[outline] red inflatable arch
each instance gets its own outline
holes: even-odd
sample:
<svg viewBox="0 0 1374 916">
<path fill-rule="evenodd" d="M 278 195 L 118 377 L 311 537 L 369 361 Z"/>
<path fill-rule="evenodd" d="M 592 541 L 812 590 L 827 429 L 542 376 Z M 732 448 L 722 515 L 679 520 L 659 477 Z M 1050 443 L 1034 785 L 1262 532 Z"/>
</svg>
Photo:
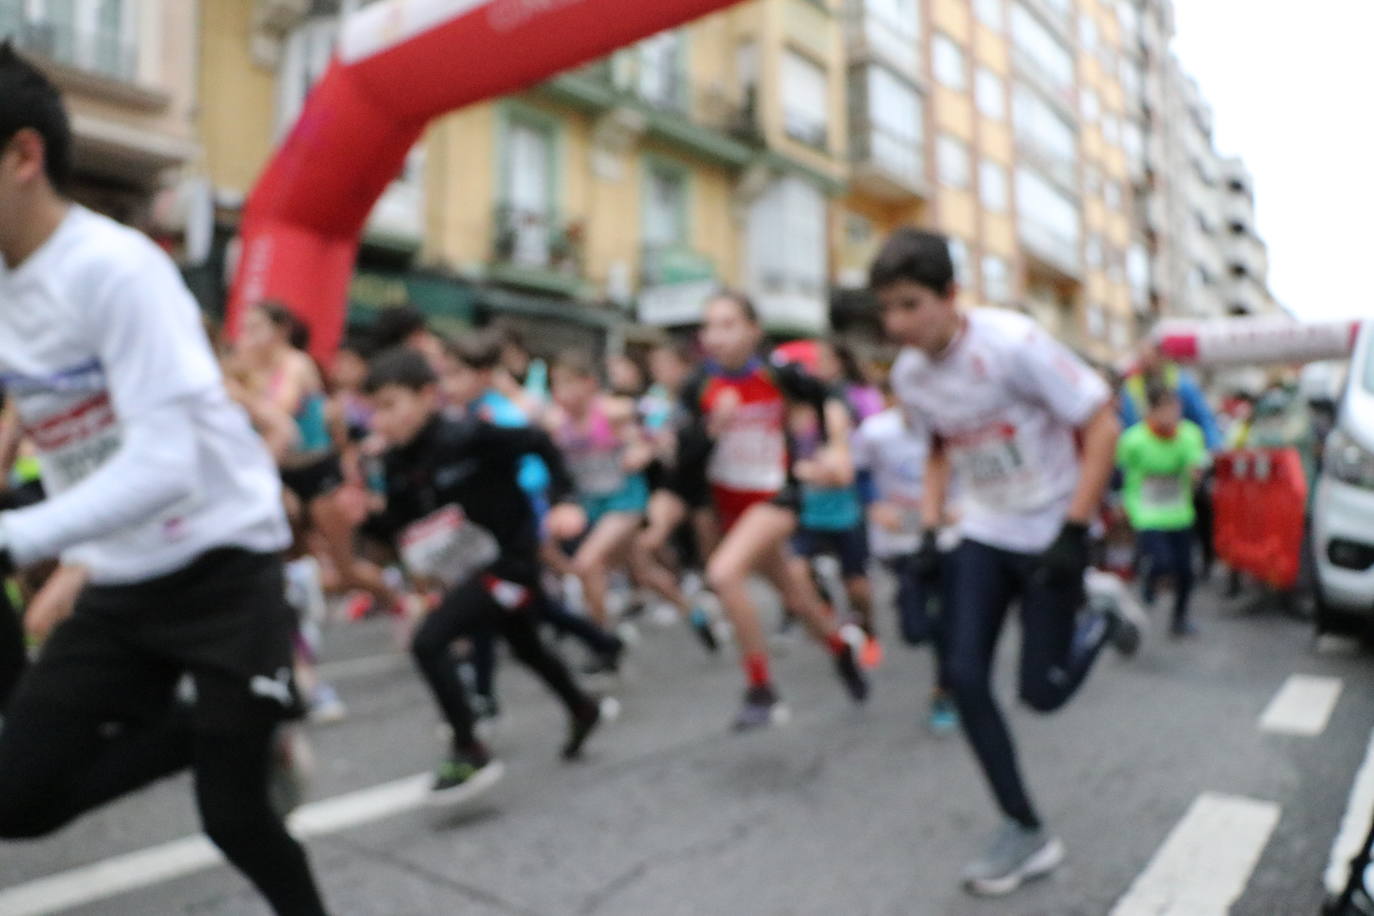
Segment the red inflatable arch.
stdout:
<svg viewBox="0 0 1374 916">
<path fill-rule="evenodd" d="M 383 0 L 353 15 L 344 25 L 338 55 L 307 101 L 302 115 L 250 194 L 243 217 L 241 254 L 229 301 L 228 328 L 233 335 L 245 307 L 273 298 L 289 303 L 312 328 L 312 352 L 325 359 L 332 355 L 342 331 L 347 296 L 362 227 L 375 202 L 401 168 L 407 154 L 431 118 L 472 103 L 520 89 L 647 36 L 730 5 L 739 0 Z"/>
</svg>

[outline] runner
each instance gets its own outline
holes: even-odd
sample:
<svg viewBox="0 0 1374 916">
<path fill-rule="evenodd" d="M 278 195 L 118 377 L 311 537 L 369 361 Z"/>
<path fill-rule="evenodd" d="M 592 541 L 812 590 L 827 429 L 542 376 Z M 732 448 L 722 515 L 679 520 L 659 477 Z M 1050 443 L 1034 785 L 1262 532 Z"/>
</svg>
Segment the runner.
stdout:
<svg viewBox="0 0 1374 916">
<path fill-rule="evenodd" d="M 1194 485 L 1209 461 L 1202 429 L 1182 416 L 1180 398 L 1174 390 L 1157 384 L 1147 390 L 1147 411 L 1145 419 L 1126 430 L 1117 446 L 1117 460 L 1124 476 L 1123 499 L 1129 520 L 1138 537 L 1144 570 L 1142 594 L 1146 603 L 1152 605 L 1159 579 L 1167 575 L 1172 581 L 1175 602 L 1170 632 L 1178 637 L 1195 635 L 1197 631 L 1189 616 L 1189 600 L 1194 581 L 1192 530 L 1195 522 Z"/>
<path fill-rule="evenodd" d="M 772 366 L 757 357 L 763 334 L 754 305 L 741 294 L 726 291 L 707 302 L 701 340 L 710 360 L 688 385 L 683 400 L 692 423 L 681 432 L 674 478 L 678 501 L 674 511 L 684 517 L 686 506 L 712 503 L 725 536 L 708 560 L 707 581 L 727 612 L 740 646 L 748 686 L 734 727 L 743 730 L 783 721 L 787 715 L 771 679 L 765 633 L 747 589 L 747 577 L 756 570 L 769 578 L 781 594 L 785 607 L 804 621 L 816 639 L 830 649 L 842 684 L 857 703 L 867 699 L 869 684 L 830 610 L 823 602 L 809 576 L 796 574 L 785 545 L 797 526 L 800 482 L 840 485 L 853 477 L 848 445 L 849 427 L 847 408 L 823 385 L 791 365 Z M 824 423 L 828 446 L 816 458 L 792 464 L 786 437 L 786 405 L 798 401 L 808 403 Z"/>
<path fill-rule="evenodd" d="M 929 435 L 919 418 L 894 406 L 862 421 L 855 437 L 855 466 L 868 470 L 869 482 L 867 511 L 869 538 L 875 556 L 887 567 L 898 583 L 896 600 L 902 638 L 913 647 L 929 642 L 934 650 L 936 677 L 929 708 L 928 727 L 937 735 L 952 734 L 958 727 L 958 717 L 949 685 L 942 632 L 944 597 L 929 592 L 914 567 L 915 557 L 923 539 L 921 519 L 922 483 L 929 452 Z"/>
<path fill-rule="evenodd" d="M 1118 611 L 1083 612 L 1088 526 L 1112 473 L 1118 428 L 1106 385 L 1026 316 L 993 308 L 960 312 L 947 239 L 935 233 L 903 228 L 887 241 L 870 271 L 887 333 L 904 347 L 891 376 L 900 403 L 933 431 L 932 448 L 923 484 L 923 541 L 915 562 L 926 581 L 939 578 L 935 530 L 943 518 L 951 473 L 961 495 L 958 529 L 963 538 L 953 557 L 946 615 L 947 675 L 968 739 L 1007 820 L 987 850 L 963 872 L 964 887 L 975 894 L 1006 894 L 1026 880 L 1055 870 L 1064 858 L 1063 844 L 1043 825 L 1023 786 L 1012 741 L 990 686 L 994 653 L 1010 605 L 1019 603 L 1022 625 L 1019 695 L 1032 708 L 1045 713 L 1061 707 L 1083 682 L 1103 646 L 1110 641 L 1125 654 L 1133 651 L 1140 634 Z"/>
<path fill-rule="evenodd" d="M 517 480 L 519 462 L 526 454 L 538 454 L 550 472 L 553 506 L 546 521 L 552 536 L 575 538 L 586 521 L 580 506 L 560 503 L 573 489 L 564 462 L 548 436 L 534 428 L 497 427 L 474 418 L 454 420 L 441 417 L 438 379 L 421 353 L 399 348 L 376 358 L 365 387 L 375 403 L 374 427 L 390 446 L 385 458 L 386 509 L 368 527 L 395 544 L 413 580 L 440 588 L 443 597 L 415 632 L 410 649 L 452 731 L 452 751 L 437 770 L 432 796 L 435 803 L 461 802 L 493 786 L 503 771 L 474 733 L 474 717 L 450 651 L 454 640 L 488 632 L 499 632 L 514 652 L 562 701 L 570 715 L 570 733 L 561 753 L 574 759 L 602 719 L 603 707 L 577 687 L 564 664 L 544 646 L 536 630 L 537 610 L 545 601 L 537 555 L 539 543 L 533 511 Z"/>
<path fill-rule="evenodd" d="M 204 831 L 280 914 L 317 914 L 325 912 L 304 852 L 269 804 L 269 761 L 278 724 L 298 710 L 291 675 L 292 615 L 283 600 L 281 554 L 289 539 L 275 468 L 241 410 L 228 399 L 195 303 L 170 259 L 145 236 L 72 203 L 63 193 L 70 179 L 71 135 L 60 95 L 47 79 L 5 45 L 0 45 L 0 376 L 37 448 L 49 499 L 33 507 L 0 513 L 2 564 L 23 566 L 59 556 L 86 569 L 90 579 L 71 617 L 59 625 L 9 701 L 0 745 L 0 837 L 42 837 L 94 808 L 190 765 Z M 176 701 L 176 685 L 187 674 L 196 687 L 193 703 Z"/>
</svg>

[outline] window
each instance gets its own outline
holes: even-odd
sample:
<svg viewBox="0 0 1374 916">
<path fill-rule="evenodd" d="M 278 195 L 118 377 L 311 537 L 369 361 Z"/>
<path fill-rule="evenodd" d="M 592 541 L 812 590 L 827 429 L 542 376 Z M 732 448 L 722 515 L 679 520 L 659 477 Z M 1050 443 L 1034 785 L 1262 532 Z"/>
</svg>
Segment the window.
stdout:
<svg viewBox="0 0 1374 916">
<path fill-rule="evenodd" d="M 986 210 L 999 213 L 1006 211 L 1008 206 L 1008 173 L 1006 167 L 996 162 L 984 159 L 979 164 L 979 183 L 980 201 Z"/>
<path fill-rule="evenodd" d="M 675 30 L 667 30 L 642 41 L 635 47 L 638 67 L 636 85 L 636 90 L 640 97 L 658 107 L 670 110 L 684 110 L 687 102 L 686 84 L 682 64 L 684 45 L 682 32 Z"/>
<path fill-rule="evenodd" d="M 1069 186 L 1075 185 L 1078 154 L 1076 130 L 1040 94 L 1024 84 L 1016 83 L 1013 92 L 1013 128 L 1017 142 L 1039 159 L 1056 179 Z"/>
<path fill-rule="evenodd" d="M 990 303 L 999 304 L 1005 304 L 1011 300 L 1011 281 L 1009 264 L 1004 258 L 989 254 L 982 257 L 982 277 L 984 298 Z"/>
<path fill-rule="evenodd" d="M 969 187 L 971 180 L 971 161 L 969 148 L 962 140 L 947 134 L 941 134 L 937 141 L 937 162 L 939 179 L 943 184 L 955 188 L 964 189 Z"/>
<path fill-rule="evenodd" d="M 285 134 L 297 121 L 310 91 L 318 80 L 323 77 L 331 59 L 338 33 L 337 21 L 326 17 L 306 21 L 290 33 L 284 45 L 282 61 L 279 71 L 277 110 L 277 130 L 279 135 Z"/>
<path fill-rule="evenodd" d="M 1139 124 L 1132 120 L 1125 120 L 1122 125 L 1121 145 L 1127 157 L 1127 160 L 1133 167 L 1144 162 L 1144 145 L 1143 130 Z"/>
<path fill-rule="evenodd" d="M 915 88 L 882 65 L 874 65 L 858 72 L 866 79 L 867 99 L 867 131 L 858 135 L 858 150 L 876 164 L 914 184 L 920 183 L 924 176 L 924 161 L 923 152 L 924 124 L 921 98 Z"/>
<path fill-rule="evenodd" d="M 954 269 L 956 282 L 962 287 L 969 288 L 971 278 L 969 249 L 968 245 L 963 239 L 956 237 L 949 237 L 949 246 L 951 258 Z"/>
<path fill-rule="evenodd" d="M 1004 119 L 1006 115 L 1006 98 L 1004 81 L 997 73 L 985 67 L 977 67 L 975 82 L 975 93 L 978 110 L 986 117 L 998 120 Z"/>
<path fill-rule="evenodd" d="M 1131 340 L 1129 321 L 1125 316 L 1117 315 L 1112 320 L 1109 329 L 1109 340 L 1112 347 L 1118 352 L 1126 350 L 1130 346 Z"/>
<path fill-rule="evenodd" d="M 508 124 L 505 141 L 504 196 L 504 226 L 499 228 L 511 235 L 510 260 L 518 264 L 536 267 L 548 266 L 551 259 L 550 247 L 553 200 L 553 133 L 550 127 L 533 119 L 513 116 Z"/>
<path fill-rule="evenodd" d="M 1121 146 L 1121 119 L 1113 113 L 1103 113 L 1101 120 L 1101 128 L 1104 140 L 1108 145 Z"/>
<path fill-rule="evenodd" d="M 1080 213 L 1073 199 L 1032 169 L 1022 167 L 1017 169 L 1015 191 L 1021 237 L 1028 245 L 1057 259 L 1061 264 L 1077 266 L 1079 262 Z"/>
<path fill-rule="evenodd" d="M 1106 327 L 1106 318 L 1105 311 L 1102 305 L 1094 303 L 1087 306 L 1085 310 L 1085 324 L 1088 337 L 1101 340 L 1105 335 Z"/>
<path fill-rule="evenodd" d="M 1096 92 L 1090 88 L 1084 86 L 1080 93 L 1080 110 L 1082 119 L 1089 123 L 1096 121 L 1100 113 L 1100 105 L 1099 98 Z"/>
<path fill-rule="evenodd" d="M 1141 244 L 1135 243 L 1128 250 L 1126 254 L 1126 270 L 1128 281 L 1133 293 L 1140 296 L 1147 294 L 1150 284 L 1150 268 L 1148 250 Z"/>
<path fill-rule="evenodd" d="M 1081 51 L 1089 55 L 1095 53 L 1098 41 L 1098 31 L 1097 26 L 1090 14 L 1085 13 L 1079 16 L 1079 42 Z"/>
<path fill-rule="evenodd" d="M 1071 51 L 1039 18 L 1021 3 L 1013 3 L 1011 14 L 1011 28 L 1014 57 L 1017 64 L 1053 91 L 1061 99 L 1071 103 L 1075 84 L 1075 68 Z"/>
<path fill-rule="evenodd" d="M 932 63 L 935 76 L 938 81 L 952 89 L 964 91 L 967 87 L 964 52 L 958 44 L 944 34 L 936 34 L 932 40 Z"/>
<path fill-rule="evenodd" d="M 643 241 L 646 248 L 653 249 L 675 248 L 685 245 L 687 237 L 688 190 L 686 172 L 678 168 L 651 161 L 646 169 L 644 210 Z"/>
<path fill-rule="evenodd" d="M 889 60 L 915 71 L 918 65 L 917 42 L 920 32 L 920 19 L 916 0 L 866 0 L 862 24 L 865 38 L 869 45 Z"/>
<path fill-rule="evenodd" d="M 807 57 L 789 50 L 784 56 L 782 70 L 784 123 L 787 136 L 817 148 L 828 147 L 828 117 L 829 111 L 828 82 L 826 69 Z"/>
<path fill-rule="evenodd" d="M 1117 181 L 1113 179 L 1107 179 L 1104 184 L 1104 199 L 1106 206 L 1109 211 L 1121 211 L 1123 204 L 1123 193 L 1121 184 Z"/>
<path fill-rule="evenodd" d="M 1091 269 L 1101 269 L 1105 263 L 1105 248 L 1103 238 L 1098 234 L 1094 233 L 1089 235 L 1085 243 L 1085 263 Z"/>
<path fill-rule="evenodd" d="M 18 49 L 31 51 L 74 68 L 93 72 L 124 81 L 134 81 L 138 68 L 138 41 L 137 3 L 131 0 L 0 0 L 0 36 L 14 36 Z"/>
<path fill-rule="evenodd" d="M 1124 96 L 1129 102 L 1133 103 L 1142 98 L 1144 87 L 1144 79 L 1140 68 L 1133 62 L 1127 61 L 1120 69 L 1120 81 Z"/>
<path fill-rule="evenodd" d="M 974 0 L 974 12 L 979 22 L 999 33 L 1005 31 L 1006 19 L 1005 8 L 1003 0 Z"/>
<path fill-rule="evenodd" d="M 748 219 L 747 262 L 750 288 L 758 291 L 766 319 L 804 321 L 809 324 L 821 317 L 827 283 L 828 259 L 825 233 L 827 202 L 821 190 L 800 177 L 788 176 L 774 182 L 751 206 Z M 814 316 L 778 314 L 778 310 L 790 310 L 796 308 L 806 308 L 818 311 Z"/>
</svg>

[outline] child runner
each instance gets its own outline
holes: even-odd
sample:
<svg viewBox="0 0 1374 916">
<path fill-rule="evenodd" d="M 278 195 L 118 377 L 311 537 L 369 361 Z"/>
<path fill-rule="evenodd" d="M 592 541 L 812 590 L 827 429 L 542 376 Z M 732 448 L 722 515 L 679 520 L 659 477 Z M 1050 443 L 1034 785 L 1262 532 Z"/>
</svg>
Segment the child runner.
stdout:
<svg viewBox="0 0 1374 916">
<path fill-rule="evenodd" d="M 855 440 L 855 466 L 868 471 L 867 512 L 870 544 L 874 553 L 897 579 L 897 606 L 901 634 L 908 645 L 917 646 L 929 641 L 934 650 L 936 678 L 929 709 L 928 725 L 932 732 L 942 735 L 951 733 L 958 728 L 958 717 L 949 688 L 939 613 L 931 613 L 934 602 L 941 611 L 946 602 L 928 589 L 913 567 L 914 557 L 922 541 L 921 508 L 923 476 L 929 453 L 930 436 L 919 418 L 894 406 L 861 422 Z"/>
<path fill-rule="evenodd" d="M 1132 527 L 1136 531 L 1144 564 L 1143 595 L 1147 604 L 1152 603 L 1158 580 L 1163 576 L 1171 577 L 1175 596 L 1171 631 L 1174 636 L 1191 636 L 1197 632 L 1189 616 L 1189 600 L 1194 580 L 1192 532 L 1195 521 L 1194 484 L 1209 461 L 1203 432 L 1197 424 L 1183 418 L 1178 393 L 1162 385 L 1151 385 L 1146 393 L 1148 411 L 1144 419 L 1130 427 L 1122 436 L 1117 446 L 1117 460 L 1123 474 L 1123 502 Z"/>
<path fill-rule="evenodd" d="M 442 587 L 442 599 L 417 628 L 410 651 L 452 730 L 452 751 L 438 768 L 433 787 L 433 801 L 445 803 L 469 799 L 495 784 L 503 770 L 473 733 L 474 718 L 451 654 L 452 642 L 481 633 L 499 632 L 517 658 L 539 676 L 567 707 L 571 727 L 562 751 L 565 758 L 575 758 L 602 718 L 602 707 L 577 687 L 564 664 L 544 646 L 537 632 L 538 610 L 545 600 L 538 557 L 539 541 L 533 509 L 517 481 L 519 461 L 527 454 L 538 454 L 549 471 L 553 502 L 546 522 L 553 537 L 574 538 L 585 526 L 582 508 L 565 502 L 573 487 L 561 456 L 547 435 L 535 428 L 498 427 L 474 418 L 457 420 L 441 417 L 437 376 L 419 352 L 400 348 L 377 357 L 365 386 L 375 404 L 374 428 L 388 443 L 384 472 L 387 505 L 369 529 L 390 538 L 414 580 Z"/>
<path fill-rule="evenodd" d="M 770 675 L 765 633 L 747 589 L 747 578 L 754 570 L 765 574 L 781 593 L 785 607 L 805 622 L 816 639 L 828 647 L 843 685 L 856 703 L 866 700 L 870 686 L 830 609 L 823 602 L 809 576 L 799 575 L 789 561 L 787 541 L 797 528 L 800 482 L 841 484 L 851 476 L 848 409 L 822 384 L 791 365 L 772 366 L 757 355 L 764 334 L 752 302 L 741 294 L 726 291 L 707 302 L 701 340 L 709 361 L 685 388 L 684 405 L 692 423 L 681 432 L 674 476 L 680 511 L 710 499 L 725 535 L 708 560 L 707 580 L 729 616 L 740 646 L 748 686 L 734 727 L 744 730 L 782 721 L 787 717 Z M 787 404 L 806 402 L 823 421 L 828 445 L 817 458 L 793 463 L 786 436 Z"/>
<path fill-rule="evenodd" d="M 904 228 L 889 238 L 872 266 L 870 279 L 887 333 L 904 347 L 891 376 L 896 397 L 934 434 L 923 490 L 923 542 L 916 561 L 924 578 L 939 566 L 935 532 L 943 516 L 952 472 L 960 493 L 959 544 L 953 559 L 945 612 L 948 677 L 966 734 L 1006 820 L 986 851 L 964 871 L 963 882 L 970 893 L 1007 894 L 1026 880 L 1053 871 L 1064 858 L 1063 846 L 1041 822 L 1023 785 L 1011 739 L 990 684 L 997 641 L 1012 603 L 1020 605 L 1022 637 L 1019 695 L 1026 704 L 1043 713 L 1062 707 L 1084 681 L 1103 646 L 1112 641 L 1122 653 L 1133 652 L 1140 634 L 1117 610 L 1082 612 L 1089 523 L 1112 473 L 1118 426 L 1106 385 L 1068 350 L 1022 314 L 995 309 L 959 310 L 948 241 L 939 234 Z"/>
</svg>

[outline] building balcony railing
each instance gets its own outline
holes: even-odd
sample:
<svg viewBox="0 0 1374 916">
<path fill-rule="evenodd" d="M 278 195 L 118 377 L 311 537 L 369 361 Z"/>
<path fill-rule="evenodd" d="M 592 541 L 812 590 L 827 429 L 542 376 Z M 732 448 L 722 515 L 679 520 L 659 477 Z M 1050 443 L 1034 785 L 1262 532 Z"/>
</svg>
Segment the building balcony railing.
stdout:
<svg viewBox="0 0 1374 916">
<path fill-rule="evenodd" d="M 728 164 L 742 166 L 750 162 L 763 142 L 755 92 L 747 89 L 739 97 L 729 92 L 723 84 L 703 85 L 692 80 L 684 69 L 675 67 L 654 68 L 629 50 L 562 74 L 541 88 L 560 100 L 596 114 L 624 106 L 640 110 L 647 118 L 646 130 L 659 139 Z"/>
<path fill-rule="evenodd" d="M 1030 84 L 1034 86 L 1068 119 L 1076 123 L 1077 119 L 1077 103 L 1078 87 L 1072 79 L 1066 81 L 1059 78 L 1032 53 L 1023 47 L 1012 45 L 1012 61 L 1017 72 Z"/>
<path fill-rule="evenodd" d="M 891 201 L 906 201 L 925 198 L 929 193 L 926 180 L 923 142 L 920 137 L 902 136 L 861 114 L 851 113 L 851 150 L 854 169 L 853 181 L 858 189 L 875 197 Z"/>
<path fill-rule="evenodd" d="M 503 203 L 497 205 L 494 214 L 492 261 L 495 266 L 528 275 L 532 285 L 559 289 L 580 285 L 584 272 L 583 224 L 579 221 L 569 220 L 552 211 Z"/>
<path fill-rule="evenodd" d="M 919 28 L 917 22 L 899 23 L 874 10 L 870 0 L 848 0 L 845 11 L 846 41 L 850 60 L 854 62 L 872 62 L 884 64 L 913 80 L 921 78 L 921 62 Z"/>
<path fill-rule="evenodd" d="M 1021 213 L 1019 219 L 1019 238 L 1027 254 L 1044 266 L 1071 280 L 1078 280 L 1082 272 L 1082 262 L 1078 238 L 1038 220 L 1031 214 Z"/>
<path fill-rule="evenodd" d="M 138 70 L 138 46 L 114 32 L 83 30 L 71 25 L 29 16 L 23 3 L 16 0 L 0 0 L 0 36 L 11 36 L 17 48 L 70 68 L 125 83 L 134 83 Z"/>
</svg>

